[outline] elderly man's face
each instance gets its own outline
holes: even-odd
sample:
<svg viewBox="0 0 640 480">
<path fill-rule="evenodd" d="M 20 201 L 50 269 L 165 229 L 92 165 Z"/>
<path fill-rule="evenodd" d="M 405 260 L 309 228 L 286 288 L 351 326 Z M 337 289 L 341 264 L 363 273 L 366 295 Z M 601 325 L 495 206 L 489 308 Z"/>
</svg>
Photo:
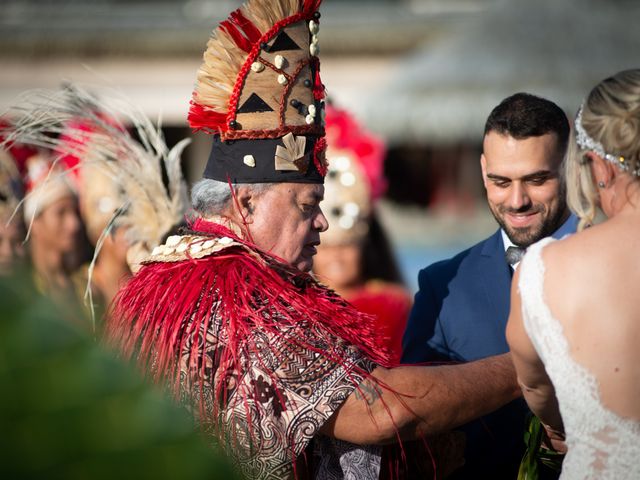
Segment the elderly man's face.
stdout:
<svg viewBox="0 0 640 480">
<path fill-rule="evenodd" d="M 319 204 L 323 197 L 325 186 L 314 184 L 280 183 L 252 198 L 247 221 L 250 233 L 256 245 L 262 249 L 270 252 L 303 271 L 309 271 L 313 263 L 313 257 L 316 253 L 316 246 L 320 244 L 320 233 L 328 229 L 328 223 L 321 210 Z"/>
</svg>

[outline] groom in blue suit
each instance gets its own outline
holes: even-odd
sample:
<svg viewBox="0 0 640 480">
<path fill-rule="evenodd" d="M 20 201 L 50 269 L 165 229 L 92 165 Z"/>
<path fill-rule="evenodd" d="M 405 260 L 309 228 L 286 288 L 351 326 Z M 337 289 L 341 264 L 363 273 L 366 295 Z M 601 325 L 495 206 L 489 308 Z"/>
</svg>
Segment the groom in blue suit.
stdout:
<svg viewBox="0 0 640 480">
<path fill-rule="evenodd" d="M 489 206 L 500 227 L 493 235 L 450 259 L 432 264 L 419 273 L 419 288 L 403 339 L 403 363 L 416 363 L 430 361 L 449 361 L 466 362 L 508 352 L 505 330 L 509 313 L 511 279 L 512 273 L 526 247 L 547 236 L 559 237 L 575 232 L 577 222 L 567 209 L 561 167 L 569 136 L 569 123 L 563 111 L 552 102 L 529 94 L 519 93 L 505 99 L 491 113 L 486 123 L 481 160 L 483 178 Z M 515 479 L 524 450 L 525 415 L 528 411 L 524 401 L 518 400 L 492 414 L 461 428 L 467 434 L 466 465 L 451 478 L 462 479 L 470 478 Z"/>
</svg>

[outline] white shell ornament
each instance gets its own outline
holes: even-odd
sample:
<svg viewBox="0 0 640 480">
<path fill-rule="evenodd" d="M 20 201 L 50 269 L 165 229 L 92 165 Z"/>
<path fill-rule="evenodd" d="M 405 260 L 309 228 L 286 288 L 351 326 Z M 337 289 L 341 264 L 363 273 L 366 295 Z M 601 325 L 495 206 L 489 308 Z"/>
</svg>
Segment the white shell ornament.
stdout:
<svg viewBox="0 0 640 480">
<path fill-rule="evenodd" d="M 181 241 L 181 237 L 177 235 L 172 235 L 167 238 L 165 244 L 169 247 L 173 247 L 177 246 L 180 242 Z"/>
<path fill-rule="evenodd" d="M 253 62 L 251 66 L 252 71 L 257 73 L 262 72 L 265 68 L 264 64 L 258 61 L 254 62 Z"/>
<path fill-rule="evenodd" d="M 252 156 L 254 155 L 245 155 L 243 159 L 243 163 L 248 166 L 250 167 L 254 167 L 256 166 L 256 162 L 254 157 Z"/>
<path fill-rule="evenodd" d="M 288 82 L 288 81 L 285 75 L 281 74 L 279 75 L 278 76 L 278 83 L 282 85 L 286 85 Z"/>
</svg>

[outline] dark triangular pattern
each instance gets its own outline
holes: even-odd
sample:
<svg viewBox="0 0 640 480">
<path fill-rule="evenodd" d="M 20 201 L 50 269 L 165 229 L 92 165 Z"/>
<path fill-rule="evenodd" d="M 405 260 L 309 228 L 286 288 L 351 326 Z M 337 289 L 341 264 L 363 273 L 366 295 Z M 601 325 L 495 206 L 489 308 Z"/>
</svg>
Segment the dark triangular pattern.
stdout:
<svg viewBox="0 0 640 480">
<path fill-rule="evenodd" d="M 292 50 L 300 50 L 301 48 L 292 40 L 290 36 L 283 31 L 276 38 L 273 43 L 268 49 L 270 53 L 279 51 Z"/>
<path fill-rule="evenodd" d="M 255 93 L 252 93 L 251 95 L 237 111 L 237 113 L 247 113 L 264 112 L 273 111 L 273 109 L 262 99 Z"/>
</svg>

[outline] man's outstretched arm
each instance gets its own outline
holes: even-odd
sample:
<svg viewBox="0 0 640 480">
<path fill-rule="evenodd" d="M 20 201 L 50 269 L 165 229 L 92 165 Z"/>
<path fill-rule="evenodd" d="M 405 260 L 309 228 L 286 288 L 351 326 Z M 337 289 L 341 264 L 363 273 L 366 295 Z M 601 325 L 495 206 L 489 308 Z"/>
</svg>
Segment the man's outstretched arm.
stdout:
<svg viewBox="0 0 640 480">
<path fill-rule="evenodd" d="M 412 439 L 444 432 L 487 414 L 521 396 L 510 354 L 504 354 L 465 364 L 441 366 L 405 367 L 386 369 L 379 367 L 372 372 L 372 378 L 365 380 L 347 399 L 322 428 L 322 432 L 326 435 L 358 444 L 381 444 L 397 441 L 399 434 L 402 439 Z"/>
</svg>

